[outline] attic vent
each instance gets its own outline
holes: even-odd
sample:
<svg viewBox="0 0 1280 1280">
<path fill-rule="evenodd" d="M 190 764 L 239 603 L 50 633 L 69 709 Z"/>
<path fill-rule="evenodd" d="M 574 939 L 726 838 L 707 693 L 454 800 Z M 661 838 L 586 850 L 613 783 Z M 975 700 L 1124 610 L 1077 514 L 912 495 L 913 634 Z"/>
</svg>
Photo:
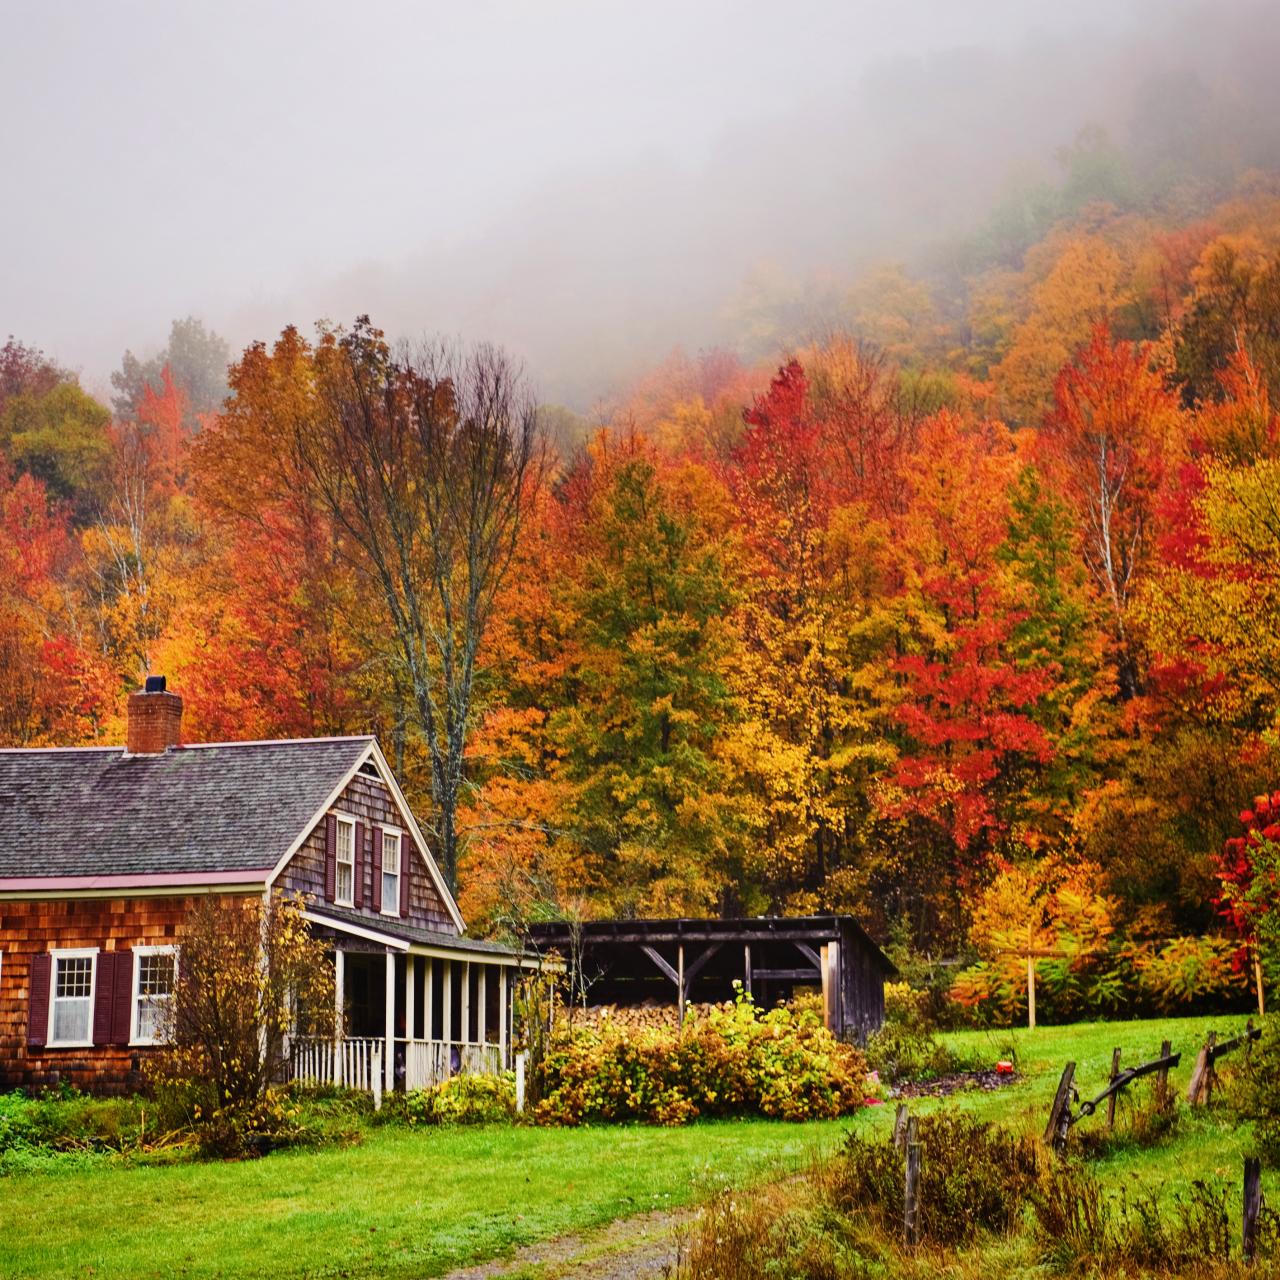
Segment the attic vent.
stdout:
<svg viewBox="0 0 1280 1280">
<path fill-rule="evenodd" d="M 367 761 L 359 767 L 358 772 L 366 776 L 377 778 L 381 776 L 375 764 L 371 761 Z"/>
</svg>

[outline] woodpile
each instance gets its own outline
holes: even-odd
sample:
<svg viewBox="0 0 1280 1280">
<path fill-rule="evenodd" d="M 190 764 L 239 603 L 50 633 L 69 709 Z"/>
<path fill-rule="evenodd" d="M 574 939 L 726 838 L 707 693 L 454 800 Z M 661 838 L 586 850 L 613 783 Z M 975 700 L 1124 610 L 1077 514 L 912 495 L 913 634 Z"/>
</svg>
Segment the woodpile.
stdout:
<svg viewBox="0 0 1280 1280">
<path fill-rule="evenodd" d="M 589 1027 L 599 1029 L 607 1026 L 628 1031 L 671 1029 L 678 1024 L 678 1008 L 676 1004 L 647 1001 L 639 1006 L 621 1006 L 609 1004 L 557 1008 L 557 1022 L 560 1027 Z M 734 1007 L 731 1001 L 720 1004 L 687 1004 L 686 1019 L 704 1016 L 713 1009 L 730 1010 Z"/>
</svg>

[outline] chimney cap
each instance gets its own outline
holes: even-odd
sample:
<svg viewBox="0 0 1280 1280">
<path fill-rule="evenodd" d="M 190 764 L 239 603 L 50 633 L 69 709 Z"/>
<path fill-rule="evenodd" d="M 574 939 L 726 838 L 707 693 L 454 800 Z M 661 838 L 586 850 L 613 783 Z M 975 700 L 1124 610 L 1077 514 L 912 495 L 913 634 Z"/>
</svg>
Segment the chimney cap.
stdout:
<svg viewBox="0 0 1280 1280">
<path fill-rule="evenodd" d="M 145 680 L 144 692 L 148 693 L 166 692 L 166 677 L 163 675 L 148 675 Z"/>
</svg>

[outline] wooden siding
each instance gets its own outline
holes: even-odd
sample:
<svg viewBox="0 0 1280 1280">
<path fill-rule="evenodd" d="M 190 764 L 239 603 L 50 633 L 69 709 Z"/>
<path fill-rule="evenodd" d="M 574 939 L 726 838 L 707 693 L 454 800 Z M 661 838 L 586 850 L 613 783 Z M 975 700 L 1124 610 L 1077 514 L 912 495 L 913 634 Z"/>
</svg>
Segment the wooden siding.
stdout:
<svg viewBox="0 0 1280 1280">
<path fill-rule="evenodd" d="M 331 809 L 359 819 L 364 833 L 364 846 L 360 862 L 363 892 L 359 899 L 364 905 L 353 910 L 368 919 L 371 928 L 398 918 L 385 916 L 372 909 L 372 823 L 385 823 L 404 831 L 402 846 L 402 871 L 407 866 L 410 882 L 410 914 L 404 922 L 457 936 L 458 930 L 412 841 L 388 788 L 378 780 L 357 774 Z M 319 905 L 324 905 L 325 831 L 322 818 L 283 870 L 277 881 L 278 888 L 290 892 L 302 892 Z"/>
<path fill-rule="evenodd" d="M 126 1093 L 140 1088 L 139 1068 L 149 1049 L 108 1046 L 88 1048 L 27 1048 L 31 964 L 34 957 L 56 948 L 95 948 L 104 951 L 174 943 L 194 900 L 189 897 L 151 897 L 147 898 L 0 901 L 0 1088 L 56 1086 L 65 1082 L 95 1093 Z"/>
</svg>

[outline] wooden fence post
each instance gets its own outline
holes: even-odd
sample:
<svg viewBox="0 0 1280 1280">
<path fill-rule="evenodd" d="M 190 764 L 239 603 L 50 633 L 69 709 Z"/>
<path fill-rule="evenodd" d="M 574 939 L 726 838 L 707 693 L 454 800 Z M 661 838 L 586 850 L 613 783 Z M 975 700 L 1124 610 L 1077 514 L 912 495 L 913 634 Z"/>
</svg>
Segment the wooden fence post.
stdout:
<svg viewBox="0 0 1280 1280">
<path fill-rule="evenodd" d="M 1060 1152 L 1064 1146 L 1070 1122 L 1071 1096 L 1075 1066 L 1074 1061 L 1069 1061 L 1065 1066 L 1056 1092 L 1045 1134 L 1044 1140 L 1056 1152 Z"/>
<path fill-rule="evenodd" d="M 1211 1079 L 1213 1072 L 1213 1051 L 1216 1045 L 1216 1031 L 1210 1031 L 1198 1055 L 1188 1087 L 1187 1102 L 1193 1105 L 1200 1103 L 1208 1104 L 1211 1094 Z"/>
<path fill-rule="evenodd" d="M 1157 1089 L 1162 1105 L 1168 1090 L 1168 1066 L 1161 1066 L 1157 1076 Z M 1168 1058 L 1171 1053 L 1171 1040 L 1165 1039 L 1161 1043 L 1160 1059 Z"/>
<path fill-rule="evenodd" d="M 1244 1162 L 1243 1205 L 1242 1226 L 1242 1255 L 1245 1261 L 1251 1264 L 1254 1260 L 1256 1251 L 1258 1223 L 1262 1204 L 1261 1181 L 1261 1164 L 1258 1158 L 1245 1157 Z"/>
<path fill-rule="evenodd" d="M 1263 976 L 1259 952 L 1255 948 L 1253 959 L 1254 974 L 1256 987 L 1258 1011 L 1260 1017 L 1265 1017 L 1265 1002 Z"/>
<path fill-rule="evenodd" d="M 520 1052 L 515 1055 L 515 1101 L 517 1113 L 523 1113 L 525 1105 L 525 1096 L 526 1084 L 525 1080 L 526 1068 L 526 1052 Z"/>
<path fill-rule="evenodd" d="M 919 1200 L 919 1183 L 921 1167 L 922 1148 L 917 1138 L 916 1118 L 912 1116 L 907 1125 L 904 1200 L 904 1242 L 909 1246 L 918 1245 L 920 1237 Z"/>
<path fill-rule="evenodd" d="M 898 1102 L 896 1109 L 892 1135 L 893 1146 L 900 1151 L 905 1146 L 908 1123 L 908 1111 L 906 1103 Z"/>
<path fill-rule="evenodd" d="M 1108 1100 L 1107 1127 L 1109 1131 L 1114 1129 L 1118 1091 L 1111 1094 Z M 1114 1083 L 1120 1074 L 1121 1048 L 1117 1046 L 1113 1051 L 1110 1078 L 1110 1083 Z"/>
<path fill-rule="evenodd" d="M 1034 1030 L 1036 1025 L 1035 963 L 1033 955 L 1028 954 L 1027 959 L 1028 1005 L 1028 1028 Z"/>
</svg>

